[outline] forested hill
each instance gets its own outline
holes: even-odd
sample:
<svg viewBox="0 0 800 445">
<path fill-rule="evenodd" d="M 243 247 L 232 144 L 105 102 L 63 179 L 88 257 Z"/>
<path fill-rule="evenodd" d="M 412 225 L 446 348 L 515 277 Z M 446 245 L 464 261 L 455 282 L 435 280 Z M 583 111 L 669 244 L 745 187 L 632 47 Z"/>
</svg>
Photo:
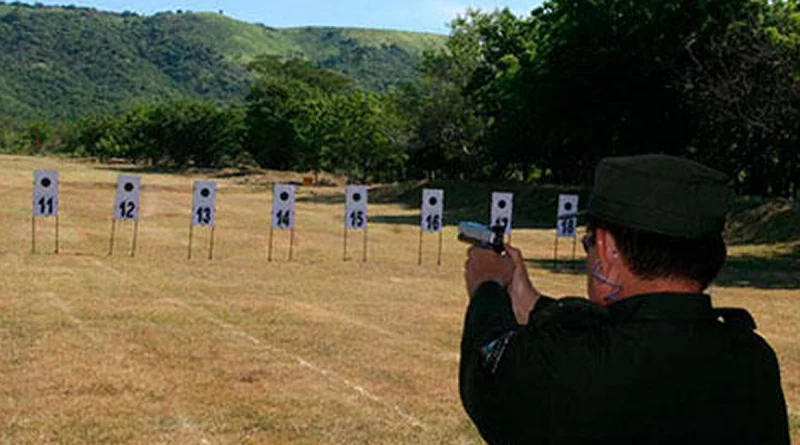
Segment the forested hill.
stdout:
<svg viewBox="0 0 800 445">
<path fill-rule="evenodd" d="M 8 4 L 0 2 L 0 118 L 46 120 L 74 119 L 91 113 L 117 111 L 133 103 L 144 103 L 180 97 L 202 98 L 225 102 L 241 99 L 247 94 L 250 76 L 245 65 L 258 54 L 281 55 L 303 57 L 322 67 L 335 70 L 355 79 L 358 86 L 379 91 L 418 75 L 416 64 L 424 50 L 444 47 L 446 36 L 429 34 L 345 28 L 317 28 L 313 27 L 278 29 L 234 20 L 221 13 L 193 13 L 177 11 L 145 16 L 129 13 L 110 13 L 88 8 L 31 6 L 17 3 Z"/>
</svg>

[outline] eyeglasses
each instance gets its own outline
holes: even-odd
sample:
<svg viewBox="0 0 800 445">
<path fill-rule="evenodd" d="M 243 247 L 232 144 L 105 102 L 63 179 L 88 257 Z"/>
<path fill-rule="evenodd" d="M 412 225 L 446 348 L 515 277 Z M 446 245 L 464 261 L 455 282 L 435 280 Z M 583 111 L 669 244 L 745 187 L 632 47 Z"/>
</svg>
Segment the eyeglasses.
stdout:
<svg viewBox="0 0 800 445">
<path fill-rule="evenodd" d="M 590 247 L 594 246 L 595 242 L 594 234 L 593 233 L 589 233 L 584 235 L 581 239 L 582 244 L 584 249 L 587 254 L 590 248 Z"/>
</svg>

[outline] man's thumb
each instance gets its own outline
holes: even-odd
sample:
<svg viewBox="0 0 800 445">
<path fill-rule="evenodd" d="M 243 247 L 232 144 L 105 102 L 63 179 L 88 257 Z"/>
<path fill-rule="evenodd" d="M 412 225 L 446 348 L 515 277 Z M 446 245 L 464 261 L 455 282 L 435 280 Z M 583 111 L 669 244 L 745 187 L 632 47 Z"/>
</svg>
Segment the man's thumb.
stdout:
<svg viewBox="0 0 800 445">
<path fill-rule="evenodd" d="M 507 244 L 505 247 L 506 252 L 515 264 L 516 265 L 524 265 L 524 260 L 522 254 L 520 250 L 511 246 Z"/>
</svg>

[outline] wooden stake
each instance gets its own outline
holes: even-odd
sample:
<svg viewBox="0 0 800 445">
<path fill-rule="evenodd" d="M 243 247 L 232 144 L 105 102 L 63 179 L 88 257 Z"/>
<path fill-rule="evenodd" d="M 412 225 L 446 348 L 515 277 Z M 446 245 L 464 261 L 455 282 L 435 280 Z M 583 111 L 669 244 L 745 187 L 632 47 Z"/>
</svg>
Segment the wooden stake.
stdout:
<svg viewBox="0 0 800 445">
<path fill-rule="evenodd" d="M 32 254 L 36 254 L 36 244 L 35 235 L 36 217 L 32 215 L 31 220 L 31 224 L 32 230 L 31 234 L 32 234 L 31 238 L 32 244 Z"/>
<path fill-rule="evenodd" d="M 438 253 L 437 266 L 441 266 L 442 262 L 442 258 L 443 240 L 443 230 L 440 230 L 439 235 L 439 242 Z"/>
<path fill-rule="evenodd" d="M 269 237 L 268 252 L 268 261 L 271 262 L 272 260 L 273 240 L 274 228 L 271 224 L 270 227 Z"/>
<path fill-rule="evenodd" d="M 55 254 L 59 254 L 59 217 L 57 214 L 55 217 Z"/>
<path fill-rule="evenodd" d="M 192 256 L 192 249 L 193 229 L 193 225 L 190 221 L 189 237 L 188 250 L 188 259 L 191 260 Z"/>
<path fill-rule="evenodd" d="M 418 265 L 422 265 L 422 257 L 423 237 L 423 231 L 421 227 L 420 228 L 419 234 L 418 253 Z"/>
<path fill-rule="evenodd" d="M 368 226 L 364 228 L 363 251 L 363 262 L 367 262 L 368 242 Z"/>
<path fill-rule="evenodd" d="M 344 235 L 343 238 L 344 242 L 343 253 L 343 261 L 347 261 L 347 245 L 348 231 L 347 226 L 345 221 L 344 231 Z"/>
<path fill-rule="evenodd" d="M 558 259 L 558 233 L 556 232 L 555 240 L 554 245 L 554 268 L 557 267 Z"/>
<path fill-rule="evenodd" d="M 209 255 L 208 259 L 213 261 L 213 255 L 215 243 L 215 225 L 211 227 L 211 232 L 209 250 Z"/>
<path fill-rule="evenodd" d="M 113 255 L 113 251 L 115 239 L 116 219 L 112 217 L 112 223 L 110 233 L 110 242 L 108 256 L 112 256 Z"/>
<path fill-rule="evenodd" d="M 295 230 L 293 225 L 290 232 L 290 238 L 289 257 L 289 261 L 291 262 L 293 258 L 293 250 L 294 238 Z"/>
<path fill-rule="evenodd" d="M 139 220 L 135 218 L 134 223 L 134 227 L 132 243 L 130 256 L 135 258 L 135 253 L 136 251 L 138 234 Z"/>
</svg>

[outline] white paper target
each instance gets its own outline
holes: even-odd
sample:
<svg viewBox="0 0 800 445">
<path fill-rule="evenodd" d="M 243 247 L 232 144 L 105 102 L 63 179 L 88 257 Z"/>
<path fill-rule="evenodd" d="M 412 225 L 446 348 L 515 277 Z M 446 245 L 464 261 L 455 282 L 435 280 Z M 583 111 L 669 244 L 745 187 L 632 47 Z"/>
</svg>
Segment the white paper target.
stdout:
<svg viewBox="0 0 800 445">
<path fill-rule="evenodd" d="M 193 191 L 192 225 L 215 227 L 216 199 L 216 182 L 212 181 L 195 181 Z"/>
<path fill-rule="evenodd" d="M 295 216 L 295 206 L 296 186 L 287 184 L 275 184 L 273 191 L 272 222 L 272 227 L 280 229 L 290 229 L 294 228 Z"/>
<path fill-rule="evenodd" d="M 113 213 L 113 218 L 117 220 L 131 220 L 136 221 L 139 217 L 140 190 L 141 186 L 141 178 L 137 176 L 118 175 L 117 190 Z"/>
<path fill-rule="evenodd" d="M 579 199 L 578 195 L 563 195 L 559 195 L 558 211 L 556 223 L 557 235 L 559 237 L 575 237 L 577 233 L 577 216 Z"/>
<path fill-rule="evenodd" d="M 496 226 L 500 225 L 505 227 L 505 234 L 507 235 L 511 233 L 513 212 L 513 193 L 495 192 L 492 195 L 491 217 L 490 224 L 492 226 Z"/>
<path fill-rule="evenodd" d="M 364 230 L 367 228 L 368 216 L 367 212 L 368 196 L 367 186 L 346 186 L 345 226 L 349 230 Z"/>
<path fill-rule="evenodd" d="M 443 209 L 444 191 L 440 189 L 423 189 L 421 211 L 421 227 L 424 232 L 441 232 L 443 224 Z"/>
<path fill-rule="evenodd" d="M 33 199 L 33 216 L 49 217 L 58 215 L 58 180 L 59 178 L 57 170 L 34 170 L 34 176 Z"/>
</svg>

